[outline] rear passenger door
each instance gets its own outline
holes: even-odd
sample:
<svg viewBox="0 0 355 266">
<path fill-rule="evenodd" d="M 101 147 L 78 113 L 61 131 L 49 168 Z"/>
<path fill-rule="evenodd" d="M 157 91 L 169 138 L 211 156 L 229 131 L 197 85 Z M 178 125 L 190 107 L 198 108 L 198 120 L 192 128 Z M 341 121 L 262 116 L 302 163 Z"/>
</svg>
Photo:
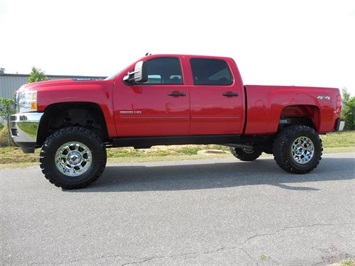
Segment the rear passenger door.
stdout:
<svg viewBox="0 0 355 266">
<path fill-rule="evenodd" d="M 223 59 L 207 58 L 189 58 L 192 75 L 193 83 L 190 89 L 190 101 L 191 110 L 190 135 L 223 134 L 241 134 L 242 130 L 242 118 L 243 112 L 242 95 L 241 87 L 236 85 L 232 72 L 227 62 Z"/>
</svg>

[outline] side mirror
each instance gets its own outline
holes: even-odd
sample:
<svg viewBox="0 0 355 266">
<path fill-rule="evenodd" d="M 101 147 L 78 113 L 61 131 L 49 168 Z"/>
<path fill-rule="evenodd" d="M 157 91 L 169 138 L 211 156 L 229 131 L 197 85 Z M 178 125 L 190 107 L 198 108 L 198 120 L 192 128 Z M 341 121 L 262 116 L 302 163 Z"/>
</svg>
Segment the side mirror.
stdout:
<svg viewBox="0 0 355 266">
<path fill-rule="evenodd" d="M 139 83 L 140 82 L 144 82 L 148 80 L 146 65 L 144 61 L 140 61 L 136 63 L 134 71 L 128 73 L 123 79 L 124 82 L 131 84 Z"/>
</svg>

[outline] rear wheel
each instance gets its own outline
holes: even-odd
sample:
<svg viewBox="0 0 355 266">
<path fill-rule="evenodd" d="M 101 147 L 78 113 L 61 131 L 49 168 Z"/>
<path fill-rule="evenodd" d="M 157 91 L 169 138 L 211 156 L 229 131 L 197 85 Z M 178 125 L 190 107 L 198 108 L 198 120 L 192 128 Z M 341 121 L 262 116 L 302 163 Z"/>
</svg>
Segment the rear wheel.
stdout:
<svg viewBox="0 0 355 266">
<path fill-rule="evenodd" d="M 230 149 L 232 154 L 237 158 L 242 161 L 253 161 L 260 157 L 260 156 L 262 153 L 262 152 L 259 148 L 255 147 L 251 148 L 241 148 L 231 147 Z"/>
<path fill-rule="evenodd" d="M 106 163 L 106 150 L 103 142 L 98 135 L 88 129 L 79 127 L 67 127 L 59 130 L 47 138 L 42 148 L 40 155 L 40 166 L 44 175 L 50 182 L 59 187 L 67 189 L 81 188 L 87 186 L 98 178 L 104 170 Z"/>
<path fill-rule="evenodd" d="M 315 130 L 307 126 L 300 125 L 296 125 L 285 128 L 283 131 L 282 130 L 276 138 L 274 143 L 273 152 L 274 158 L 276 162 L 280 167 L 288 172 L 298 174 L 304 174 L 311 171 L 317 167 L 321 159 L 323 149 L 322 146 L 322 142 Z"/>
</svg>

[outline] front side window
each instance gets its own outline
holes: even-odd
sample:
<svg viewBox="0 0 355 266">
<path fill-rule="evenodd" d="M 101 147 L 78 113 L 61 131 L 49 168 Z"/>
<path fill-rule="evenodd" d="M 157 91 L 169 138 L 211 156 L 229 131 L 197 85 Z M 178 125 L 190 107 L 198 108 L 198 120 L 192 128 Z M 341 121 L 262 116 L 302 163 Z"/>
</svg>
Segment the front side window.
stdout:
<svg viewBox="0 0 355 266">
<path fill-rule="evenodd" d="M 216 59 L 192 58 L 190 61 L 195 85 L 231 85 L 233 82 L 233 78 L 230 70 L 228 65 L 225 60 Z"/>
<path fill-rule="evenodd" d="M 180 62 L 178 58 L 174 57 L 163 57 L 159 58 L 156 58 L 146 61 L 146 65 L 148 77 L 148 80 L 143 84 L 183 84 L 182 74 Z"/>
</svg>

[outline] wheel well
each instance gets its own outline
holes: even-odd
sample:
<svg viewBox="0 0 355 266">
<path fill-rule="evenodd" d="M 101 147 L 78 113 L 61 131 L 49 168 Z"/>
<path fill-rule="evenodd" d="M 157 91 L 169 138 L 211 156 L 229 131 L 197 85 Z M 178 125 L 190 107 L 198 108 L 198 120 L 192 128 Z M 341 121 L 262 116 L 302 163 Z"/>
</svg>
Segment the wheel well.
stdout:
<svg viewBox="0 0 355 266">
<path fill-rule="evenodd" d="M 316 130 L 316 132 L 319 127 L 319 110 L 316 106 L 306 105 L 296 105 L 292 106 L 288 106 L 283 109 L 281 113 L 279 127 L 279 129 L 283 129 L 285 127 L 292 125 L 299 124 L 308 126 Z"/>
<path fill-rule="evenodd" d="M 38 144 L 43 144 L 46 138 L 50 135 L 55 131 L 61 128 L 72 126 L 79 126 L 91 129 L 92 130 L 101 137 L 104 142 L 108 139 L 108 133 L 103 113 L 99 105 L 92 103 L 62 103 L 60 104 L 54 104 L 47 107 L 42 117 L 37 140 Z"/>
</svg>

